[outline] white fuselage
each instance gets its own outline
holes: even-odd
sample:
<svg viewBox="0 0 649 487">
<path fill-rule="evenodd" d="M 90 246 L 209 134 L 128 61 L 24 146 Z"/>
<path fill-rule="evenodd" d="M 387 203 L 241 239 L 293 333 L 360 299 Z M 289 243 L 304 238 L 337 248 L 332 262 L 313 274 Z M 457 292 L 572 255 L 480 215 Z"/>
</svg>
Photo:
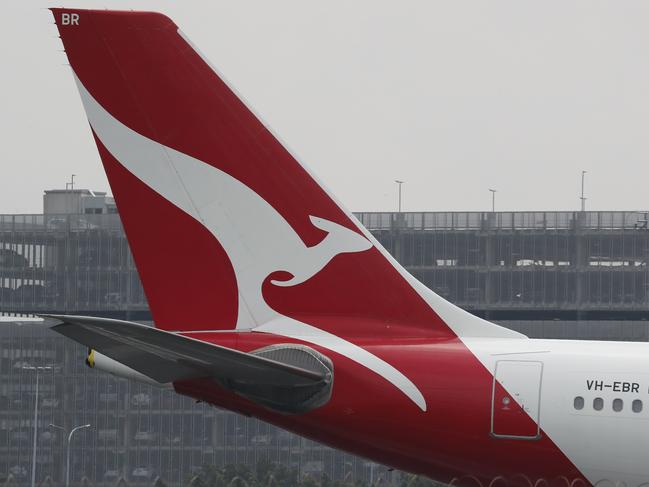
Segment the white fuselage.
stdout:
<svg viewBox="0 0 649 487">
<path fill-rule="evenodd" d="M 636 487 L 649 485 L 649 343 L 558 340 L 473 339 L 462 340 L 496 377 L 511 396 L 538 422 L 539 426 L 583 473 L 593 485 L 603 485 Z M 496 421 L 496 430 L 501 408 L 505 407 L 496 395 L 492 403 L 492 421 Z M 501 377 L 499 371 L 505 371 Z"/>
</svg>

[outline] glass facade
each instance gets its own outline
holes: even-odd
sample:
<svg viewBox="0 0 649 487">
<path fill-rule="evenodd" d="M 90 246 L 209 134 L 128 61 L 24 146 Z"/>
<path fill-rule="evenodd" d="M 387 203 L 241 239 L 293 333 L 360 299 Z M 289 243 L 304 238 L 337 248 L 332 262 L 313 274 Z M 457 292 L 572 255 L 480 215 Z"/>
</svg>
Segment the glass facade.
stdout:
<svg viewBox="0 0 649 487">
<path fill-rule="evenodd" d="M 646 318 L 649 300 L 647 212 L 591 212 L 477 213 L 361 213 L 356 216 L 408 270 L 438 294 L 467 309 L 497 319 L 526 319 L 533 310 L 562 318 Z M 3 311 L 20 312 L 50 311 L 124 315 L 141 319 L 149 317 L 147 303 L 117 214 L 85 215 L 0 215 L 0 305 Z"/>
<path fill-rule="evenodd" d="M 0 215 L 0 310 L 7 312 L 35 312 L 50 311 L 96 313 L 100 315 L 126 315 L 144 319 L 149 317 L 147 302 L 119 218 L 117 214 L 83 215 Z"/>
<path fill-rule="evenodd" d="M 152 483 L 158 475 L 169 485 L 186 485 L 189 478 L 204 465 L 255 464 L 263 460 L 295 467 L 302 473 L 326 474 L 333 479 L 353 475 L 361 480 L 379 472 L 390 476 L 384 468 L 291 434 L 259 421 L 195 402 L 174 392 L 123 379 L 89 369 L 84 363 L 86 351 L 83 347 L 52 332 L 36 326 L 4 324 L 0 329 L 0 476 L 10 474 L 19 485 L 28 485 L 30 481 L 36 383 L 35 371 L 24 368 L 35 365 L 54 367 L 39 373 L 39 413 L 37 427 L 37 483 L 49 476 L 58 484 L 65 478 L 65 457 L 68 435 L 47 425 L 54 424 L 69 429 L 78 425 L 91 424 L 90 428 L 78 431 L 73 437 L 71 452 L 71 482 L 78 483 L 86 476 L 92 483 L 102 483 L 113 486 L 121 476 L 129 483 Z"/>
<path fill-rule="evenodd" d="M 544 318 L 577 319 L 646 319 L 649 311 L 649 277 L 647 263 L 649 255 L 649 232 L 647 228 L 647 212 L 536 212 L 530 213 L 364 213 L 356 215 L 388 250 L 416 277 L 440 295 L 460 306 L 492 319 L 535 319 Z"/>
<path fill-rule="evenodd" d="M 298 468 L 301 473 L 326 473 L 331 479 L 394 477 L 386 468 L 306 440 L 263 423 L 200 404 L 173 393 L 87 369 L 84 348 L 36 325 L 0 325 L 0 475 L 11 474 L 18 484 L 28 484 L 30 476 L 36 378 L 29 366 L 53 366 L 40 374 L 39 399 L 37 483 L 49 476 L 57 483 L 64 479 L 66 435 L 47 426 L 52 423 L 68 429 L 87 422 L 93 426 L 74 435 L 71 458 L 73 483 L 87 477 L 91 482 L 112 485 L 122 476 L 129 482 L 151 482 L 157 475 L 170 485 L 184 484 L 201 465 L 252 464 L 265 459 Z M 649 243 L 646 213 L 628 212 L 545 213 L 363 213 L 355 215 L 406 268 L 436 292 L 459 305 L 534 337 L 649 340 L 649 328 L 645 320 L 649 312 L 647 262 Z M 117 214 L 84 215 L 0 215 L 0 311 L 16 313 L 50 312 L 87 314 L 135 320 L 150 320 L 147 302 Z"/>
</svg>

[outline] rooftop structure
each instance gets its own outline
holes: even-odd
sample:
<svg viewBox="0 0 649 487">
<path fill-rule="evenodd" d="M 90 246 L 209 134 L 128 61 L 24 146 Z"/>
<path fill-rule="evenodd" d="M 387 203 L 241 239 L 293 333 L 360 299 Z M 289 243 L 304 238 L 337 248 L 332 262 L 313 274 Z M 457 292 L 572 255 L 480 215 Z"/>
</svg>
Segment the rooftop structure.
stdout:
<svg viewBox="0 0 649 487">
<path fill-rule="evenodd" d="M 105 192 L 93 191 L 86 189 L 75 189 L 72 188 L 63 190 L 59 189 L 49 190 L 45 190 L 43 198 L 43 213 L 47 215 L 66 214 L 106 214 L 117 213 L 117 211 L 114 199 Z"/>
</svg>

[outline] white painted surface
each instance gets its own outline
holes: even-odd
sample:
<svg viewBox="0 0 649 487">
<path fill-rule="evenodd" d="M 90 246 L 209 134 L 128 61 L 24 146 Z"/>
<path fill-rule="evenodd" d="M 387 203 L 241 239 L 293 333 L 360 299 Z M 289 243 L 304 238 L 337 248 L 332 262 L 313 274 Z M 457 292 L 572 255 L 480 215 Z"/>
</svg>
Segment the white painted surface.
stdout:
<svg viewBox="0 0 649 487">
<path fill-rule="evenodd" d="M 496 362 L 505 359 L 539 361 L 543 363 L 543 373 L 540 409 L 541 428 L 585 475 L 594 486 L 621 485 L 637 487 L 649 482 L 649 343 L 554 340 L 513 340 L 472 338 L 463 340 L 493 374 Z M 609 389 L 588 392 L 586 381 L 595 378 L 616 382 L 639 382 L 639 393 L 617 392 Z M 633 399 L 642 399 L 644 407 L 642 413 L 635 413 L 630 409 Z M 604 401 L 604 409 L 596 412 L 591 405 L 594 397 L 601 397 Z M 625 406 L 621 412 L 613 412 L 612 401 L 616 398 L 622 398 Z M 577 395 L 585 398 L 584 410 L 574 410 L 574 399 Z"/>
</svg>

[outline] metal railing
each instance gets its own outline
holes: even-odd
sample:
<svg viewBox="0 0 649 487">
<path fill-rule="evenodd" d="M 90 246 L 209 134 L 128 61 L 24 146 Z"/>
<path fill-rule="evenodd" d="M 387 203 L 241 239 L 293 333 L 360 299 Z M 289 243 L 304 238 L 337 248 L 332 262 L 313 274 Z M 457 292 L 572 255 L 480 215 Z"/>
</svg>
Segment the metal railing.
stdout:
<svg viewBox="0 0 649 487">
<path fill-rule="evenodd" d="M 555 211 L 553 212 L 371 212 L 359 212 L 354 214 L 368 230 L 387 230 L 396 228 L 418 230 L 553 230 L 587 229 L 604 230 L 647 229 L 649 211 L 598 211 L 578 212 Z M 122 231 L 122 224 L 118 214 L 0 214 L 0 231 L 79 231 L 96 229 Z"/>
<path fill-rule="evenodd" d="M 574 229 L 593 230 L 620 230 L 647 229 L 647 211 L 610 211 L 574 212 L 557 211 L 553 212 L 404 212 L 400 213 L 390 212 L 371 212 L 355 213 L 355 215 L 368 230 L 388 230 L 397 228 L 415 230 L 570 230 Z"/>
<path fill-rule="evenodd" d="M 96 229 L 118 231 L 122 231 L 122 227 L 121 220 L 118 214 L 0 214 L 0 231 L 80 231 Z"/>
</svg>

